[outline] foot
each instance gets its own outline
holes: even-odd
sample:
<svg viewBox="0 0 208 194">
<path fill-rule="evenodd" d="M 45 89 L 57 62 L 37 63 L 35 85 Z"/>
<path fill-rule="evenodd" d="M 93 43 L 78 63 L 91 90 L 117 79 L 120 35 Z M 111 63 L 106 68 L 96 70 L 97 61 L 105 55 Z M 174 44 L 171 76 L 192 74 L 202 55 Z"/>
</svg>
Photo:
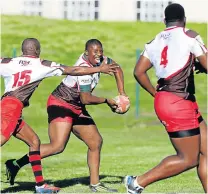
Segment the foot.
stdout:
<svg viewBox="0 0 208 194">
<path fill-rule="evenodd" d="M 6 168 L 6 172 L 7 180 L 9 180 L 10 184 L 10 185 L 14 185 L 14 181 L 17 174 L 20 168 L 19 167 L 14 165 L 13 162 L 16 160 L 14 159 L 10 159 L 12 160 L 8 160 L 5 162 Z"/>
<path fill-rule="evenodd" d="M 96 192 L 109 193 L 113 193 L 118 192 L 118 190 L 106 187 L 103 183 L 99 183 L 95 185 L 91 185 L 89 186 L 92 192 Z"/>
<path fill-rule="evenodd" d="M 127 190 L 127 193 L 132 194 L 138 194 L 143 193 L 141 192 L 145 189 L 143 187 L 139 186 L 134 186 L 134 181 L 136 180 L 136 176 L 126 176 L 124 179 L 124 184 Z"/>
<path fill-rule="evenodd" d="M 54 186 L 50 186 L 47 184 L 45 184 L 41 186 L 35 186 L 36 193 L 42 193 L 40 194 L 45 193 L 58 193 L 60 190 L 60 188 Z"/>
</svg>

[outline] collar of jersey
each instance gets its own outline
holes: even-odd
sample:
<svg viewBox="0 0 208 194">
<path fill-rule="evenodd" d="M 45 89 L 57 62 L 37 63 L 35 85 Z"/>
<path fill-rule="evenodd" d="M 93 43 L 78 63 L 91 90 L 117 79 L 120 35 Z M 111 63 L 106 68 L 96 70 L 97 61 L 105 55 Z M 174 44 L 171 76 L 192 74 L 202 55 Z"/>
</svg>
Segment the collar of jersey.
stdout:
<svg viewBox="0 0 208 194">
<path fill-rule="evenodd" d="M 181 28 L 181 26 L 172 26 L 168 27 L 164 30 L 166 31 L 171 30 L 177 28 Z"/>
<path fill-rule="evenodd" d="M 40 57 L 29 55 L 23 55 L 20 57 L 25 57 L 34 58 L 38 58 Z"/>
</svg>

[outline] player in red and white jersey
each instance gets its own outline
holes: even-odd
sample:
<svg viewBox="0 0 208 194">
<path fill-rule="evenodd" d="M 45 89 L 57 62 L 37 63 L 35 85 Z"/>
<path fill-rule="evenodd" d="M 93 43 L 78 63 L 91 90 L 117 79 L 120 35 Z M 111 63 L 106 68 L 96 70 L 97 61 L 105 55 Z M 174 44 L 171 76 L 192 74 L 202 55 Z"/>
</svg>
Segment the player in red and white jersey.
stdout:
<svg viewBox="0 0 208 194">
<path fill-rule="evenodd" d="M 102 144 L 102 138 L 93 119 L 87 111 L 84 105 L 96 105 L 106 103 L 113 111 L 117 105 L 114 100 L 96 96 L 92 93 L 99 81 L 100 73 L 94 73 L 96 74 L 81 76 L 66 76 L 49 97 L 47 107 L 49 127 L 49 135 L 50 143 L 40 145 L 41 154 L 41 158 L 43 158 L 63 152 L 68 142 L 71 132 L 72 132 L 88 146 L 88 155 L 87 157 L 90 174 L 90 189 L 94 192 L 116 192 L 117 190 L 109 188 L 102 184 L 99 179 L 100 155 Z M 106 61 L 108 64 L 115 63 L 113 60 L 103 55 L 103 50 L 102 43 L 96 39 L 91 39 L 86 42 L 85 51 L 79 58 L 75 64 L 75 67 L 81 66 L 89 68 L 100 65 L 102 59 L 104 64 Z M 122 68 L 116 68 L 117 72 L 114 73 L 117 84 L 117 88 L 120 95 L 126 95 L 124 89 L 124 80 Z M 21 167 L 29 163 L 28 156 L 26 155 L 15 161 L 24 161 L 20 167 Z M 11 176 L 14 177 L 17 173 L 15 171 L 11 171 Z M 11 168 L 12 165 L 8 165 L 7 168 Z"/>
<path fill-rule="evenodd" d="M 197 58 L 202 67 L 207 71 L 207 50 L 199 34 L 191 30 L 185 28 L 186 21 L 184 8 L 178 4 L 171 4 L 165 8 L 165 23 L 167 28 L 161 32 L 150 42 L 145 45 L 145 49 L 137 63 L 134 72 L 135 77 L 142 87 L 154 97 L 154 103 L 155 111 L 159 119 L 164 125 L 169 135 L 172 144 L 176 151 L 176 155 L 169 156 L 161 161 L 161 163 L 149 171 L 142 175 L 136 177 L 132 176 L 125 176 L 125 185 L 129 193 L 141 193 L 144 188 L 154 182 L 174 176 L 192 168 L 197 167 L 198 176 L 203 186 L 205 192 L 207 192 L 207 144 L 207 126 L 199 111 L 194 94 L 195 93 L 194 78 L 194 60 Z M 157 89 L 152 85 L 146 72 L 152 67 L 155 68 L 156 75 L 158 78 L 158 84 Z"/>
<path fill-rule="evenodd" d="M 45 78 L 53 76 L 70 75 L 83 75 L 100 72 L 110 73 L 111 72 L 115 72 L 116 65 L 111 65 L 103 64 L 102 67 L 95 67 L 91 68 L 81 67 L 70 67 L 53 62 L 52 61 L 42 60 L 39 58 L 40 52 L 40 44 L 38 40 L 33 38 L 28 38 L 23 41 L 22 46 L 22 51 L 23 55 L 19 57 L 13 58 L 5 58 L 1 59 L 0 68 L 0 75 L 4 78 L 5 86 L 5 92 L 1 100 L 1 126 L 0 130 L 1 134 L 1 146 L 5 144 L 9 139 L 13 135 L 19 139 L 23 141 L 28 145 L 30 149 L 29 156 L 29 160 L 32 166 L 36 181 L 36 192 L 46 192 L 59 191 L 59 188 L 51 187 L 44 183 L 42 172 L 40 152 L 40 141 L 38 137 L 32 129 L 21 119 L 22 109 L 29 105 L 29 99 L 42 80 Z"/>
</svg>

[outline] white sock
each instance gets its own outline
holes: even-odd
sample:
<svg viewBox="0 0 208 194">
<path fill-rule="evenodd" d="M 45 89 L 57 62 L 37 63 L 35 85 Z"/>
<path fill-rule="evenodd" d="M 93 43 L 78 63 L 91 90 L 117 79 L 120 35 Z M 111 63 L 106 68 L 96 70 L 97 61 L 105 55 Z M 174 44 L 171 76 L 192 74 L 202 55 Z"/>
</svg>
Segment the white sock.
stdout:
<svg viewBox="0 0 208 194">
<path fill-rule="evenodd" d="M 137 179 L 135 179 L 133 185 L 134 183 L 134 187 L 138 187 L 142 189 L 145 189 L 143 187 L 138 184 Z"/>
<path fill-rule="evenodd" d="M 101 183 L 100 182 L 96 184 L 91 184 L 91 186 L 97 186 Z"/>
</svg>

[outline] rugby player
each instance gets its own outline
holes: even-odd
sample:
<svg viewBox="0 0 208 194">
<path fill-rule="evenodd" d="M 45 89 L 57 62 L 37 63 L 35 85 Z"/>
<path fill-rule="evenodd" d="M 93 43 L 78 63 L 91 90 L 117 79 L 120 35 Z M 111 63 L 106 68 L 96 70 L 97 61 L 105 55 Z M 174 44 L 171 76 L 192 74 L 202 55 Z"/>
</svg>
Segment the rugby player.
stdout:
<svg viewBox="0 0 208 194">
<path fill-rule="evenodd" d="M 1 146 L 3 146 L 10 138 L 13 134 L 17 138 L 26 143 L 29 147 L 28 161 L 31 163 L 35 178 L 36 182 L 35 190 L 39 193 L 45 193 L 58 192 L 60 189 L 56 187 L 50 186 L 45 183 L 42 173 L 41 159 L 40 152 L 40 141 L 36 133 L 22 120 L 21 116 L 23 108 L 29 106 L 29 100 L 35 90 L 44 78 L 53 76 L 70 75 L 76 76 L 81 75 L 86 75 L 99 72 L 110 73 L 115 71 L 116 65 L 108 65 L 103 63 L 100 67 L 94 67 L 90 68 L 82 67 L 74 66 L 76 67 L 71 67 L 59 64 L 58 63 L 46 60 L 41 60 L 39 57 L 41 51 L 40 48 L 40 44 L 38 40 L 34 38 L 26 38 L 22 43 L 22 56 L 14 58 L 2 58 L 0 61 L 0 75 L 4 78 L 5 88 L 5 92 L 1 100 L 1 126 L 0 130 L 1 134 Z"/>
<path fill-rule="evenodd" d="M 167 6 L 165 10 L 165 21 L 166 29 L 161 32 L 150 42 L 146 44 L 143 52 L 135 67 L 134 74 L 136 79 L 144 89 L 154 97 L 154 105 L 155 111 L 160 121 L 165 127 L 171 142 L 177 154 L 169 156 L 164 159 L 155 167 L 142 175 L 136 176 L 125 176 L 125 184 L 128 193 L 134 194 L 142 192 L 144 188 L 153 183 L 179 174 L 192 168 L 197 167 L 198 176 L 203 186 L 205 192 L 207 193 L 207 134 L 207 126 L 200 113 L 194 94 L 195 92 L 193 66 L 194 68 L 194 58 L 197 58 L 202 67 L 207 71 L 207 50 L 200 36 L 197 32 L 185 28 L 186 20 L 184 8 L 179 4 L 174 3 Z M 154 66 L 158 80 L 158 84 L 157 89 L 154 88 L 146 72 Z"/>
</svg>

